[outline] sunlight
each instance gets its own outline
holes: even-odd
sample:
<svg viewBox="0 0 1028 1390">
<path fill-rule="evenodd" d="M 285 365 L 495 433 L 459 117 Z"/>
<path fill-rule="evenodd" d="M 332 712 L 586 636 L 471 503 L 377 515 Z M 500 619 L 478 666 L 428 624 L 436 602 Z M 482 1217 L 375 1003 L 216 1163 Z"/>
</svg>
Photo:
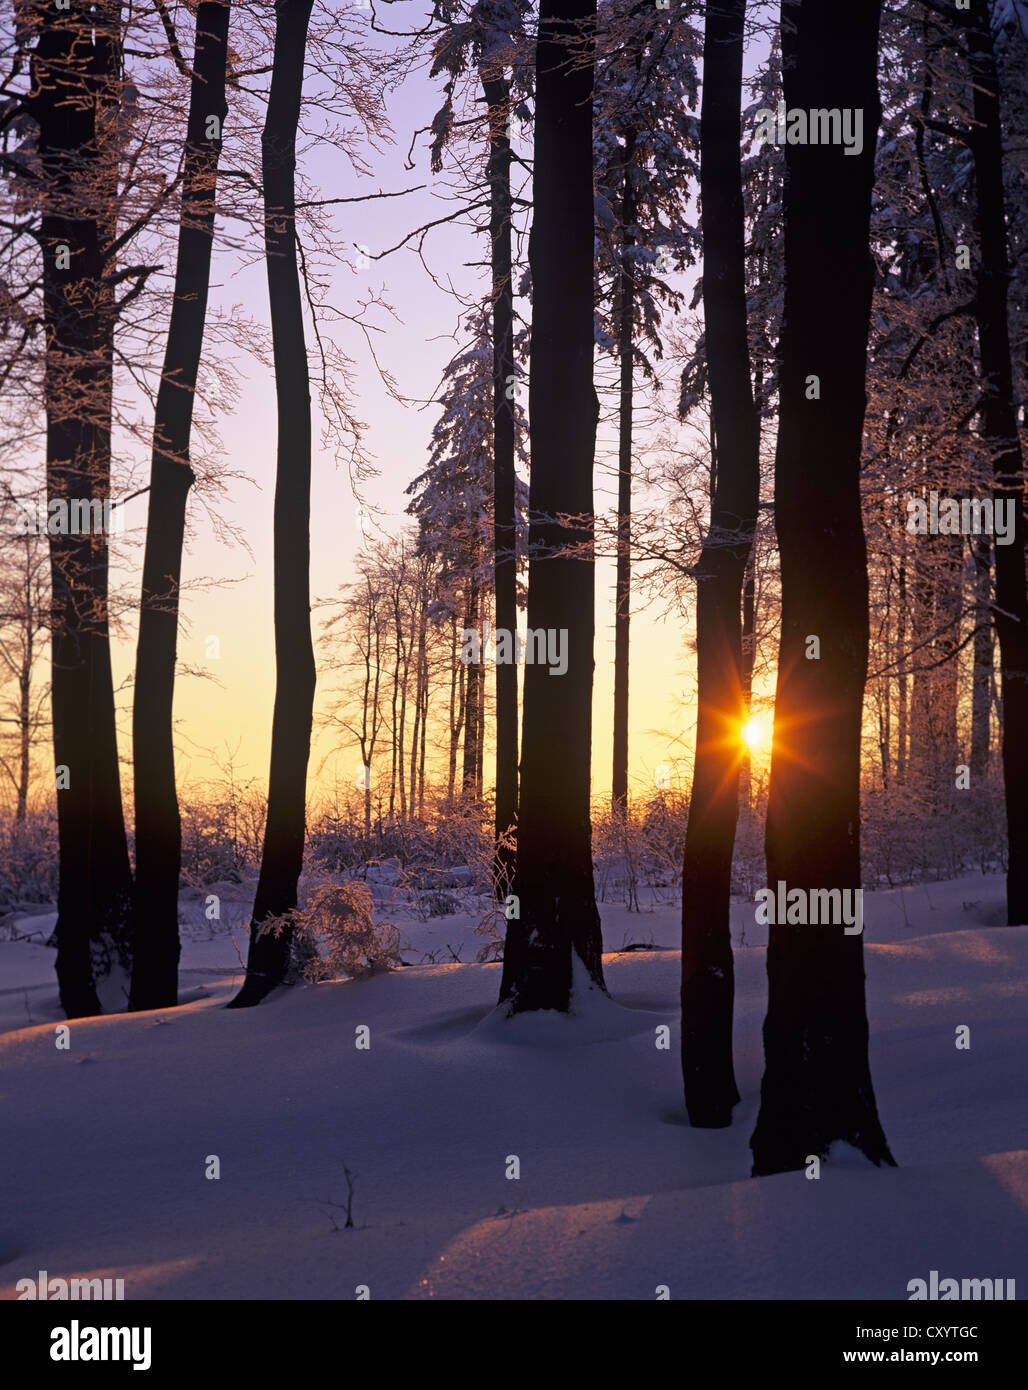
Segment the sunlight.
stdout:
<svg viewBox="0 0 1028 1390">
<path fill-rule="evenodd" d="M 770 749 L 771 737 L 771 727 L 770 722 L 766 716 L 754 716 L 747 721 L 743 728 L 743 741 L 751 752 L 762 752 Z"/>
</svg>

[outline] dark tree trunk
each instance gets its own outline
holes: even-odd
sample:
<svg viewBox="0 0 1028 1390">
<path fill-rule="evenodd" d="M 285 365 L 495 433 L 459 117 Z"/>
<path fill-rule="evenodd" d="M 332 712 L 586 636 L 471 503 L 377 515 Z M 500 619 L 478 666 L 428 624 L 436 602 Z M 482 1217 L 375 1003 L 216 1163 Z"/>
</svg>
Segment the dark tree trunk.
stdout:
<svg viewBox="0 0 1028 1390">
<path fill-rule="evenodd" d="M 935 686 L 932 695 L 933 729 L 934 734 L 933 805 L 942 811 L 952 805 L 954 793 L 954 770 L 958 745 L 958 675 L 957 656 L 963 600 L 963 538 L 959 536 L 940 537 L 939 569 L 936 578 L 936 630 L 938 634 L 934 647 L 933 660 L 939 663 L 934 672 Z"/>
<path fill-rule="evenodd" d="M 755 657 L 756 629 L 756 566 L 755 553 L 751 542 L 744 580 L 742 600 L 742 680 L 745 717 L 748 721 L 752 711 L 752 686 Z M 748 816 L 751 802 L 751 760 L 749 746 L 744 743 L 740 769 L 740 794 L 743 817 Z"/>
<path fill-rule="evenodd" d="M 427 706 L 422 678 L 422 670 L 427 632 L 427 598 L 423 591 L 419 597 L 417 608 L 417 648 L 414 663 L 415 713 L 411 744 L 409 805 L 412 818 L 418 815 L 416 803 L 418 792 L 419 740 L 423 740 Z M 414 639 L 414 631 L 412 627 L 412 644 Z"/>
<path fill-rule="evenodd" d="M 398 755 L 398 745 L 397 741 L 398 721 L 399 670 L 400 662 L 398 654 L 394 662 L 392 682 L 391 717 L 391 773 L 389 803 L 389 816 L 390 822 L 394 818 L 396 802 Z"/>
<path fill-rule="evenodd" d="M 475 784 L 475 795 L 480 803 L 485 790 L 485 708 L 488 697 L 485 682 L 485 672 L 482 676 L 481 698 L 478 703 L 478 780 Z M 425 775 L 425 741 L 422 737 L 421 746 L 421 779 L 422 795 L 424 795 Z M 428 670 L 425 670 L 425 698 L 428 698 Z"/>
<path fill-rule="evenodd" d="M 906 780 L 908 764 L 909 732 L 909 686 L 907 674 L 901 668 L 898 678 L 898 700 L 896 754 L 896 783 L 902 785 Z M 901 666 L 905 665 L 907 658 L 906 650 L 908 621 L 907 572 L 905 562 L 901 559 L 898 574 L 897 660 Z"/>
<path fill-rule="evenodd" d="M 460 658 L 460 642 L 457 637 L 457 613 L 450 620 L 450 659 L 453 664 L 450 670 L 450 755 L 446 778 L 446 799 L 453 806 L 453 796 L 457 783 L 457 747 L 460 742 L 460 732 L 464 722 L 464 675 L 466 668 Z M 456 697 L 460 690 L 460 704 Z"/>
<path fill-rule="evenodd" d="M 992 548 L 988 535 L 972 540 L 975 630 L 973 645 L 973 658 L 970 769 L 973 785 L 977 787 L 988 770 L 990 750 L 990 717 L 994 662 L 991 566 Z"/>
<path fill-rule="evenodd" d="M 409 680 L 410 654 L 411 646 L 409 642 L 404 652 L 403 665 L 403 673 L 400 690 L 400 701 L 398 735 L 396 753 L 397 775 L 399 784 L 400 806 L 400 816 L 402 821 L 406 821 L 408 814 L 405 759 L 406 715 Z"/>
<path fill-rule="evenodd" d="M 208 139 L 208 117 L 217 116 L 220 132 L 227 112 L 225 90 L 230 5 L 222 0 L 204 0 L 197 10 L 195 47 L 183 173 L 183 186 L 174 293 L 161 380 L 157 397 L 134 691 L 133 732 L 135 819 L 135 872 L 131 1008 L 143 1010 L 176 1005 L 179 950 L 177 903 L 181 856 L 181 823 L 176 793 L 173 712 L 181 575 L 187 496 L 195 478 L 190 465 L 191 425 L 204 334 L 214 230 L 216 181 L 221 139 Z"/>
<path fill-rule="evenodd" d="M 295 232 L 295 174 L 296 140 L 302 93 L 307 30 L 314 0 L 276 0 L 276 28 L 272 78 L 262 144 L 266 250 L 278 415 L 276 491 L 274 509 L 274 614 L 276 677 L 267 819 L 259 879 L 252 917 L 246 982 L 229 1007 L 256 1005 L 285 976 L 292 938 L 290 915 L 295 908 L 305 840 L 305 799 L 316 677 L 310 622 L 309 566 L 310 558 L 311 405 Z M 278 918 L 283 929 L 276 935 L 260 930 L 272 918 Z"/>
<path fill-rule="evenodd" d="M 418 609 L 412 609 L 411 650 L 414 654 L 413 667 L 414 699 L 414 709 L 409 770 L 409 802 L 411 819 L 416 817 L 417 772 L 417 755 L 421 716 L 420 649 L 415 649 L 416 634 L 415 619 Z"/>
<path fill-rule="evenodd" d="M 1003 716 L 1002 751 L 1008 834 L 1007 913 L 1008 925 L 1028 925 L 1028 707 L 1028 597 L 1026 593 L 1024 487 L 1013 381 L 1008 312 L 1009 264 L 1003 178 L 1003 145 L 998 81 L 987 0 L 974 0 L 967 33 L 973 91 L 975 125 L 971 137 L 976 183 L 976 216 L 980 257 L 977 280 L 977 321 L 984 404 L 981 413 L 982 432 L 992 452 L 995 484 L 992 492 L 998 506 L 1012 503 L 1015 521 L 1013 541 L 995 547 L 995 622 L 999 645 Z"/>
<path fill-rule="evenodd" d="M 784 92 L 787 109 L 846 108 L 863 111 L 864 148 L 860 155 L 847 154 L 840 145 L 787 145 L 785 197 L 785 298 L 781 344 L 780 411 L 775 500 L 781 563 L 782 623 L 766 845 L 768 884 L 808 891 L 818 888 L 860 889 L 860 765 L 862 710 L 869 642 L 868 580 L 859 483 L 865 396 L 866 351 L 873 282 L 868 240 L 875 151 L 880 115 L 876 76 L 880 2 L 842 8 L 831 0 L 783 0 L 782 13 Z M 862 938 L 839 925 L 771 925 L 767 960 L 769 997 L 764 1029 L 765 1068 L 758 1119 L 751 1143 L 755 1176 L 802 1168 L 810 1155 L 826 1156 L 833 1142 L 846 1141 L 876 1164 L 893 1163 L 877 1112 L 869 1067 Z M 820 378 L 820 399 L 810 399 L 809 375 Z M 820 659 L 812 659 L 809 637 L 820 639 Z"/>
<path fill-rule="evenodd" d="M 934 671 L 931 666 L 931 645 L 925 646 L 915 643 L 910 702 L 907 763 L 913 787 L 929 804 L 934 782 L 934 750 L 932 696 Z M 934 551 L 940 538 L 936 535 L 928 535 L 916 543 L 911 559 L 911 629 L 913 633 L 926 635 L 935 632 L 937 620 L 935 606 L 937 576 Z"/>
<path fill-rule="evenodd" d="M 484 679 L 485 652 L 481 649 L 479 661 L 469 664 L 467 674 L 467 715 L 463 756 L 462 787 L 464 795 L 474 797 L 477 788 L 478 772 L 482 752 L 479 740 L 479 715 Z M 483 638 L 482 646 L 484 647 L 481 619 L 483 609 L 481 589 L 476 576 L 472 574 L 469 580 L 470 594 L 468 604 L 467 627 L 478 631 Z M 420 682 L 420 655 L 419 651 L 419 678 Z"/>
<path fill-rule="evenodd" d="M 516 873 L 514 885 L 520 916 L 508 922 L 500 998 L 514 1011 L 570 1008 L 575 956 L 594 987 L 603 988 L 601 927 L 595 899 L 591 851 L 590 772 L 595 583 L 593 558 L 579 549 L 593 538 L 592 475 L 598 405 L 593 383 L 593 253 L 592 100 L 594 76 L 595 0 L 543 0 L 538 29 L 534 185 L 535 210 L 530 242 L 534 310 L 530 370 L 530 550 L 528 626 L 566 634 L 567 673 L 554 676 L 544 664 L 526 664 Z M 561 515 L 577 518 L 576 526 L 557 521 Z"/>
<path fill-rule="evenodd" d="M 104 241 L 111 225 L 103 209 L 112 177 L 101 120 L 120 99 L 120 13 L 109 5 L 93 10 L 46 11 L 31 61 L 32 90 L 26 104 L 39 126 L 38 149 L 45 202 L 41 225 L 46 346 L 47 498 L 109 500 L 113 349 L 116 309 Z M 50 536 L 52 678 L 51 699 L 58 807 L 59 870 L 56 968 L 62 1007 L 70 1018 L 99 1013 L 98 979 L 130 968 L 127 937 L 131 876 L 121 801 L 109 635 L 107 534 L 94 528 L 92 533 Z"/>
<path fill-rule="evenodd" d="M 490 149 L 487 173 L 490 189 L 490 224 L 493 357 L 493 467 L 495 628 L 514 634 L 517 623 L 516 491 L 514 399 L 507 396 L 508 379 L 514 374 L 511 203 L 510 173 L 511 153 L 507 129 L 510 112 L 510 86 L 502 74 L 483 67 L 480 74 L 490 122 Z M 500 842 L 515 826 L 517 815 L 518 734 L 517 664 L 496 663 L 496 729 L 494 834 L 496 846 L 494 872 L 498 892 L 504 894 L 514 871 L 514 852 Z"/>
<path fill-rule="evenodd" d="M 613 733 L 612 802 L 614 812 L 624 815 L 628 808 L 629 684 L 630 632 L 632 457 L 634 384 L 633 336 L 635 303 L 635 281 L 630 252 L 635 240 L 636 202 L 634 180 L 637 133 L 631 129 L 626 133 L 624 183 L 621 218 L 624 242 L 618 305 L 620 374 L 619 393 L 619 455 L 616 574 L 615 585 L 615 641 Z"/>
<path fill-rule="evenodd" d="M 730 889 L 747 700 L 743 670 L 741 619 L 743 586 L 759 505 L 759 420 L 753 397 L 748 346 L 740 134 L 745 0 L 730 0 L 707 9 L 701 123 L 701 186 L 704 259 L 703 292 L 706 348 L 717 455 L 717 474 L 709 527 L 699 560 L 697 591 L 698 708 L 695 765 L 683 860 L 682 1059 L 686 1106 L 693 1126 L 722 1127 L 730 1124 L 732 1108 L 739 1100 L 732 1059 L 734 974 L 730 927 Z"/>
<path fill-rule="evenodd" d="M 412 748 L 411 813 L 423 818 L 424 806 L 426 746 L 430 696 L 428 660 L 428 601 L 426 597 L 420 608 L 416 678 L 420 711 L 420 723 L 417 737 Z M 415 791 L 417 796 L 417 807 L 415 813 Z"/>
<path fill-rule="evenodd" d="M 18 732 L 19 736 L 19 763 L 16 793 L 16 822 L 21 823 L 27 819 L 27 805 L 30 777 L 30 760 L 33 722 L 31 714 L 31 686 L 33 651 L 32 638 L 29 634 L 23 655 L 23 664 L 18 676 L 19 688 Z"/>
</svg>

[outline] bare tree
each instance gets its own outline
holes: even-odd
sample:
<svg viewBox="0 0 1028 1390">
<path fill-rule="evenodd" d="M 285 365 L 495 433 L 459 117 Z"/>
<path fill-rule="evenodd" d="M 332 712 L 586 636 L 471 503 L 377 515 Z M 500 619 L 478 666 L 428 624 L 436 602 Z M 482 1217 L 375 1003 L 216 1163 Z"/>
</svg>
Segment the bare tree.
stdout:
<svg viewBox="0 0 1028 1390">
<path fill-rule="evenodd" d="M 117 286 L 132 277 L 132 269 L 114 270 L 120 240 L 115 234 L 119 153 L 118 115 L 123 97 L 121 6 L 106 0 L 90 8 L 29 7 L 25 32 L 36 37 L 30 59 L 31 89 L 23 105 L 36 122 L 46 351 L 47 487 L 49 498 L 109 503 L 114 330 L 121 307 L 146 279 L 144 271 L 119 302 Z M 102 526 L 50 534 L 52 625 L 52 723 L 57 780 L 60 865 L 57 926 L 57 972 L 62 1006 L 70 1018 L 102 1011 L 94 976 L 127 971 L 131 875 L 121 799 L 109 636 L 108 585 L 108 537 Z"/>
<path fill-rule="evenodd" d="M 513 891 L 520 915 L 508 921 L 500 999 L 512 1013 L 540 1009 L 570 1009 L 576 960 L 592 986 L 603 989 L 601 926 L 595 898 L 591 852 L 590 773 L 595 577 L 591 547 L 593 510 L 592 481 L 598 405 L 593 383 L 594 234 L 592 142 L 595 0 L 542 0 L 537 41 L 534 210 L 529 253 L 534 303 L 530 367 L 529 628 L 555 631 L 567 640 L 567 671 L 557 676 L 541 664 L 526 664 L 516 877 Z"/>
<path fill-rule="evenodd" d="M 683 861 L 682 922 L 682 1058 L 686 1105 L 692 1124 L 707 1127 L 727 1126 L 739 1097 L 732 1059 L 734 972 L 730 927 L 731 872 L 738 810 L 738 788 L 748 702 L 742 635 L 743 588 L 756 524 L 759 499 L 759 419 L 751 381 L 745 275 L 745 250 L 740 135 L 745 0 L 719 0 L 707 7 L 701 123 L 701 172 L 704 328 L 715 447 L 713 497 L 709 524 L 697 569 L 697 619 L 698 704 L 695 761 Z"/>
<path fill-rule="evenodd" d="M 866 355 L 873 280 L 869 231 L 875 148 L 881 110 L 877 87 L 879 0 L 842 11 L 825 0 L 783 0 L 781 15 L 784 97 L 789 110 L 840 108 L 863 112 L 862 153 L 848 157 L 840 145 L 786 145 L 785 300 L 782 330 L 775 512 L 781 557 L 782 621 L 766 840 L 768 883 L 807 893 L 826 885 L 844 892 L 860 891 L 860 780 L 862 711 L 869 633 L 867 564 L 859 485 L 865 398 Z M 834 1141 L 848 1142 L 877 1164 L 893 1162 L 879 1121 L 869 1067 L 862 939 L 841 924 L 803 925 L 776 921 L 769 927 L 767 1013 L 764 1026 L 765 1067 L 757 1125 L 751 1140 L 755 1176 L 804 1167 L 809 1155 L 826 1156 Z M 825 313 L 826 284 L 832 287 L 831 313 Z"/>
<path fill-rule="evenodd" d="M 267 114 L 262 139 L 266 264 L 270 299 L 278 421 L 276 486 L 274 510 L 274 613 L 276 678 L 267 820 L 260 872 L 252 916 L 246 981 L 228 1007 L 247 1007 L 258 1003 L 285 977 L 292 937 L 290 915 L 295 908 L 305 840 L 307 778 L 316 676 L 310 620 L 310 532 L 311 434 L 310 384 L 297 253 L 295 177 L 297 127 L 300 119 L 307 34 L 314 0 L 276 0 L 275 48 Z M 267 930 L 272 919 L 281 929 Z"/>
<path fill-rule="evenodd" d="M 166 1007 L 177 1004 L 178 928 L 178 892 L 181 861 L 181 823 L 176 793 L 173 712 L 181 576 L 188 493 L 195 479 L 190 463 L 190 441 L 205 324 L 214 231 L 217 169 L 227 108 L 225 93 L 230 6 L 227 0 L 203 0 L 197 10 L 174 292 L 156 408 L 135 677 L 133 740 L 135 816 L 134 953 L 130 1006 L 135 1009 Z"/>
</svg>

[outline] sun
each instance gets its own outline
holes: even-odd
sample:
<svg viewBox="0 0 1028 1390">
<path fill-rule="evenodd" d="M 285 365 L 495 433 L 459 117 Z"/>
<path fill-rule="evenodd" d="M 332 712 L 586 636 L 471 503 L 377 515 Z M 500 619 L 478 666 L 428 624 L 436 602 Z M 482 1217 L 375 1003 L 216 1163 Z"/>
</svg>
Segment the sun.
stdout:
<svg viewBox="0 0 1028 1390">
<path fill-rule="evenodd" d="M 769 748 L 771 739 L 771 729 L 770 724 L 766 716 L 752 716 L 743 727 L 743 741 L 751 752 L 765 751 Z"/>
</svg>

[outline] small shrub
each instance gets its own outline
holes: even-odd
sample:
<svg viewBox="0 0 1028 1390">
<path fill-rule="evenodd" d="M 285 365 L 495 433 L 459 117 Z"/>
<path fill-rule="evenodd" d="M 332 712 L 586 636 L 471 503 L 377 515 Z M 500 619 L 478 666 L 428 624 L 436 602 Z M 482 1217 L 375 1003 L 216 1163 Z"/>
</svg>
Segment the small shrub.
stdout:
<svg viewBox="0 0 1028 1390">
<path fill-rule="evenodd" d="M 293 913 L 294 930 L 290 976 L 311 983 L 343 976 L 356 978 L 400 965 L 401 937 L 394 924 L 376 922 L 374 918 L 374 900 L 368 886 L 362 882 L 322 880 L 311 892 L 305 904 Z"/>
</svg>

